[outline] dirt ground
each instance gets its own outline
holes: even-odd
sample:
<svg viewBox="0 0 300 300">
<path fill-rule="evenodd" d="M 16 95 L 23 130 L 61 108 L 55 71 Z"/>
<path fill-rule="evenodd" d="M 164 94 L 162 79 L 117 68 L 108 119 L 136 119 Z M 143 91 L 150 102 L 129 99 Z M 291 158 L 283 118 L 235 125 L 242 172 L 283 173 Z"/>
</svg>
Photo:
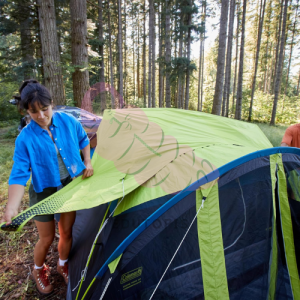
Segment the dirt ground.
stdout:
<svg viewBox="0 0 300 300">
<path fill-rule="evenodd" d="M 21 232 L 15 233 L 8 233 L 0 232 L 0 299 L 4 299 L 8 300 L 13 299 L 49 299 L 65 299 L 67 288 L 61 275 L 56 272 L 56 268 L 58 257 L 57 243 L 59 236 L 57 232 L 54 242 L 51 247 L 46 259 L 46 264 L 48 265 L 51 272 L 51 281 L 54 286 L 54 290 L 52 294 L 45 296 L 40 295 L 36 289 L 36 286 L 31 276 L 31 272 L 33 267 L 33 256 L 34 246 L 38 238 L 38 233 L 33 221 L 29 221 L 24 227 Z M 28 194 L 25 194 L 21 209 L 26 209 L 27 207 L 25 203 L 28 203 Z M 3 210 L 1 210 L 0 219 L 2 218 Z M 1 199 L 2 201 L 6 199 Z"/>
</svg>

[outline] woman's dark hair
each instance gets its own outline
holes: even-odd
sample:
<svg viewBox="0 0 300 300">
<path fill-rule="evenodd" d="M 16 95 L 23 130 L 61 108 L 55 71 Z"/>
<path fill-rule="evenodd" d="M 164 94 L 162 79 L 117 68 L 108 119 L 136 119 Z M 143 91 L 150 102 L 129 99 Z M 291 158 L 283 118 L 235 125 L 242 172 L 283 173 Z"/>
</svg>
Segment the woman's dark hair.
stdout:
<svg viewBox="0 0 300 300">
<path fill-rule="evenodd" d="M 50 93 L 46 87 L 40 84 L 37 80 L 31 79 L 24 81 L 19 89 L 19 92 L 20 96 L 14 96 L 14 97 L 18 102 L 18 106 L 19 110 L 27 110 L 29 107 L 29 105 L 32 106 L 36 103 L 37 103 L 42 106 L 47 106 L 51 105 L 52 101 Z"/>
</svg>

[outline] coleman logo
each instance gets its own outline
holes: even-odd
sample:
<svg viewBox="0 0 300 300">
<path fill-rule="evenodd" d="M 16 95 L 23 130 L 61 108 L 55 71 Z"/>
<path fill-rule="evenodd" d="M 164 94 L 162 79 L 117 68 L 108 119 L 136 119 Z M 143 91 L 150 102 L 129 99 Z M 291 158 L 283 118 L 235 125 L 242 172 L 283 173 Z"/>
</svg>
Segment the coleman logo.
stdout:
<svg viewBox="0 0 300 300">
<path fill-rule="evenodd" d="M 142 267 L 140 267 L 138 268 L 133 270 L 126 273 L 122 275 L 120 283 L 123 284 L 136 278 L 141 276 L 142 272 Z"/>
</svg>

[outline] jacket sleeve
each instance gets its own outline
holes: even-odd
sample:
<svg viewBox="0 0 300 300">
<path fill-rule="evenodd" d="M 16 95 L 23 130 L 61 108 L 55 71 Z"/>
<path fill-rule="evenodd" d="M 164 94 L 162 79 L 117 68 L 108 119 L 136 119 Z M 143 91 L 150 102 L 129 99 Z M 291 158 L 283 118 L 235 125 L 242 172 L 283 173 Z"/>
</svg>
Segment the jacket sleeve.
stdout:
<svg viewBox="0 0 300 300">
<path fill-rule="evenodd" d="M 83 127 L 80 122 L 76 120 L 76 128 L 77 134 L 79 145 L 79 147 L 81 150 L 87 146 L 90 142 L 88 137 L 87 134 L 83 128 Z"/>
<path fill-rule="evenodd" d="M 30 165 L 30 160 L 27 148 L 24 142 L 19 136 L 16 140 L 15 149 L 13 158 L 14 162 L 12 170 L 9 179 L 9 185 L 16 184 L 26 186 L 27 182 L 29 179 L 31 174 Z"/>
</svg>

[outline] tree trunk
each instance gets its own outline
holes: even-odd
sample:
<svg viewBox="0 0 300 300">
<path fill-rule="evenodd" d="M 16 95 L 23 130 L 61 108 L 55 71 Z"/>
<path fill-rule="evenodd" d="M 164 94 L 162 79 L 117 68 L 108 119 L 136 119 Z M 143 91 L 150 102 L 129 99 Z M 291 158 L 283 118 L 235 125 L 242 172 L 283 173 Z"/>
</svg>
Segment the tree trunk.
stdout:
<svg viewBox="0 0 300 300">
<path fill-rule="evenodd" d="M 243 11 L 242 24 L 241 43 L 240 50 L 239 69 L 238 79 L 237 90 L 237 97 L 236 104 L 235 119 L 241 120 L 242 108 L 242 95 L 243 75 L 243 70 L 244 54 L 245 34 L 246 9 L 247 1 L 247 0 L 243 0 Z"/>
<path fill-rule="evenodd" d="M 128 76 L 127 69 L 127 43 L 126 45 L 127 39 L 127 13 L 126 4 L 126 0 L 124 2 L 124 44 L 123 42 L 124 46 L 124 80 L 123 89 L 124 97 L 123 95 L 124 100 L 124 104 L 125 106 L 128 100 L 128 95 L 127 80 Z"/>
<path fill-rule="evenodd" d="M 171 99 L 170 80 L 170 74 L 171 54 L 171 50 L 170 31 L 170 0 L 166 0 L 165 2 L 166 8 L 166 21 L 165 44 L 165 61 L 166 67 L 165 76 L 166 80 L 165 87 L 165 97 L 166 107 L 170 108 L 171 106 Z"/>
<path fill-rule="evenodd" d="M 34 77 L 35 59 L 33 55 L 35 51 L 32 37 L 31 32 L 32 22 L 32 18 L 27 18 L 32 12 L 31 4 L 32 6 L 31 0 L 19 0 L 17 3 L 18 21 L 19 19 L 20 27 L 19 26 L 20 34 L 21 51 L 22 59 L 22 65 L 23 79 L 26 80 Z"/>
<path fill-rule="evenodd" d="M 289 60 L 288 65 L 286 79 L 286 83 L 285 88 L 284 95 L 286 95 L 288 83 L 289 83 L 289 77 L 291 62 L 293 49 L 295 33 L 296 31 L 296 25 L 298 17 L 298 6 L 299 0 L 297 0 L 297 2 L 295 14 L 295 18 L 294 20 L 292 38 L 290 48 Z"/>
<path fill-rule="evenodd" d="M 112 48 L 111 35 L 111 31 L 110 12 L 110 6 L 109 8 L 110 3 L 109 0 L 107 2 L 108 20 L 108 27 L 109 45 L 109 56 L 110 74 L 110 82 L 111 100 L 111 108 L 114 109 L 115 107 L 115 98 L 114 91 L 115 93 L 114 86 L 114 79 L 113 72 L 112 53 Z"/>
<path fill-rule="evenodd" d="M 232 110 L 231 108 L 232 114 L 235 114 L 235 104 L 236 92 L 237 74 L 238 56 L 238 50 L 239 32 L 240 19 L 239 16 L 240 16 L 239 3 L 237 3 L 237 19 L 236 36 L 236 48 L 235 65 L 234 82 L 233 86 L 232 103 Z"/>
<path fill-rule="evenodd" d="M 144 16 L 143 33 L 143 91 L 144 103 L 144 107 L 147 107 L 146 92 L 146 5 L 145 0 L 144 1 L 144 12 L 143 10 Z"/>
<path fill-rule="evenodd" d="M 138 20 L 138 30 L 137 47 L 137 80 L 138 100 L 141 96 L 141 92 L 140 81 L 140 35 L 139 18 Z"/>
<path fill-rule="evenodd" d="M 188 66 L 186 74 L 186 84 L 185 103 L 185 109 L 188 110 L 189 108 L 189 94 L 190 76 L 190 71 L 189 67 L 190 63 L 191 42 L 191 29 L 192 13 L 189 13 L 188 16 L 188 30 L 187 35 L 188 33 L 187 40 L 187 52 Z M 190 8 L 191 10 L 192 8 L 192 1 L 190 0 L 188 1 Z"/>
<path fill-rule="evenodd" d="M 204 66 L 205 50 L 204 52 L 205 48 L 205 32 L 204 34 L 204 38 L 202 44 L 202 50 L 203 54 L 202 61 L 201 83 L 201 92 L 200 103 L 200 107 L 199 111 L 202 111 L 203 101 L 203 91 L 204 75 Z"/>
<path fill-rule="evenodd" d="M 119 103 L 119 107 L 122 108 L 123 102 L 123 62 L 122 43 L 123 45 L 122 38 L 122 12 L 121 14 L 122 8 L 122 1 L 120 0 L 118 0 L 118 38 L 119 66 L 119 98 L 120 96 Z"/>
<path fill-rule="evenodd" d="M 55 105 L 61 105 L 65 104 L 66 99 L 65 98 L 64 86 L 62 76 L 60 58 L 57 35 L 56 22 L 55 9 L 54 4 L 54 0 L 46 0 L 44 1 L 38 0 L 39 20 L 40 29 L 40 33 L 42 48 L 43 63 L 44 73 L 45 85 L 49 90 Z M 84 94 L 83 92 L 81 99 L 82 99 Z"/>
<path fill-rule="evenodd" d="M 270 120 L 270 125 L 275 125 L 277 106 L 278 100 L 280 93 L 281 81 L 282 75 L 282 71 L 283 57 L 285 41 L 286 28 L 287 12 L 288 4 L 288 0 L 284 0 L 284 8 L 282 26 L 281 39 L 280 48 L 280 52 L 278 60 L 278 64 L 277 69 L 275 86 L 274 93 L 274 101 L 273 105 L 271 121 Z"/>
<path fill-rule="evenodd" d="M 103 29 L 103 17 L 102 0 L 98 0 L 98 12 L 99 32 L 99 39 L 100 43 L 99 47 L 100 63 L 100 77 L 101 89 L 100 94 L 101 110 L 102 115 L 103 113 L 103 112 L 106 108 L 106 94 L 104 90 L 105 82 L 105 78 L 104 59 L 104 48 Z"/>
<path fill-rule="evenodd" d="M 151 86 L 152 80 L 152 54 L 153 48 L 152 50 L 153 42 L 153 31 L 152 33 L 153 25 L 152 26 L 153 21 L 154 7 L 153 1 L 155 0 L 149 0 L 149 40 L 148 59 L 148 107 L 151 108 L 152 106 L 152 90 Z"/>
<path fill-rule="evenodd" d="M 72 49 L 72 63 L 75 68 L 73 75 L 72 73 L 73 85 L 73 93 L 74 101 L 76 106 L 81 107 L 82 100 L 85 94 L 89 88 L 89 74 L 87 68 L 88 68 L 87 35 L 87 10 L 85 1 L 77 0 L 70 0 L 71 23 Z"/>
<path fill-rule="evenodd" d="M 300 72 L 299 70 L 299 75 L 298 80 L 297 89 L 296 96 L 299 96 L 299 92 L 300 80 Z"/>
<path fill-rule="evenodd" d="M 160 12 L 158 17 L 159 19 L 159 107 L 163 107 L 163 71 L 162 52 L 163 54 L 162 47 L 162 42 L 163 34 L 162 30 L 163 26 L 162 27 L 163 22 L 162 17 L 163 5 L 162 1 L 159 6 L 160 8 Z"/>
<path fill-rule="evenodd" d="M 183 108 L 182 98 L 183 90 L 183 75 L 180 73 L 179 72 L 178 79 L 178 87 L 177 98 L 178 96 L 177 104 L 177 108 Z M 179 53 L 178 55 L 181 59 L 183 56 L 183 12 L 180 17 L 180 28 L 179 47 Z"/>
<path fill-rule="evenodd" d="M 135 37 L 134 33 L 135 33 L 133 29 L 132 34 L 132 45 L 133 61 L 133 89 L 134 101 L 136 101 L 136 78 L 135 61 Z"/>
<path fill-rule="evenodd" d="M 231 75 L 231 71 L 232 51 L 233 29 L 234 24 L 235 8 L 235 0 L 231 0 L 230 3 L 230 13 L 229 22 L 228 39 L 227 50 L 226 61 L 225 78 L 224 91 L 223 98 L 222 115 L 228 117 L 229 107 L 229 95 L 230 91 Z"/>
<path fill-rule="evenodd" d="M 198 101 L 197 110 L 200 111 L 200 107 L 201 89 L 201 85 L 202 79 L 201 81 L 202 71 L 202 65 L 203 49 L 203 45 L 202 47 L 203 41 L 203 31 L 201 31 L 200 36 L 200 40 L 199 57 L 199 64 L 198 81 Z M 202 20 L 201 25 L 203 26 L 204 5 L 204 2 L 202 2 Z"/>
<path fill-rule="evenodd" d="M 155 77 L 156 66 L 155 59 L 156 61 L 155 55 L 156 57 L 156 36 L 155 32 L 156 20 L 154 8 L 154 6 L 153 5 L 153 10 L 152 33 L 152 86 L 151 84 L 152 90 L 151 94 L 152 98 L 152 107 L 154 108 L 156 107 L 155 98 L 156 93 L 155 92 L 155 83 L 156 75 Z"/>
<path fill-rule="evenodd" d="M 255 62 L 254 73 L 252 82 L 252 86 L 251 99 L 250 103 L 248 120 L 250 123 L 252 119 L 253 102 L 256 85 L 256 77 L 257 73 L 259 56 L 261 43 L 261 39 L 263 28 L 264 16 L 265 12 L 266 0 L 261 0 L 260 10 L 259 17 L 258 35 L 257 40 L 256 53 Z"/>
<path fill-rule="evenodd" d="M 282 32 L 281 28 L 282 22 L 283 4 L 284 0 L 281 0 L 281 6 L 279 18 L 279 27 L 278 31 L 276 35 L 277 41 L 276 50 L 275 59 L 274 72 L 272 86 L 272 91 L 274 94 L 276 78 L 277 74 L 278 60 L 279 51 L 281 38 L 281 32 Z"/>
<path fill-rule="evenodd" d="M 224 0 L 222 1 L 221 12 L 220 22 L 219 41 L 218 55 L 217 64 L 217 69 L 216 80 L 215 91 L 212 110 L 212 114 L 220 115 L 221 111 L 222 99 L 223 86 L 224 76 L 225 56 L 226 46 L 226 34 L 227 30 L 228 12 L 228 6 L 229 0 Z"/>
<path fill-rule="evenodd" d="M 268 27 L 266 28 L 267 40 L 266 50 L 265 59 L 265 64 L 264 62 L 265 67 L 264 74 L 263 91 L 265 93 L 267 92 L 267 88 L 269 69 L 268 59 L 269 53 L 269 49 L 271 49 L 271 47 L 269 47 L 270 33 L 270 26 L 272 10 L 272 3 L 270 2 L 269 4 L 267 17 L 267 21 Z"/>
</svg>

